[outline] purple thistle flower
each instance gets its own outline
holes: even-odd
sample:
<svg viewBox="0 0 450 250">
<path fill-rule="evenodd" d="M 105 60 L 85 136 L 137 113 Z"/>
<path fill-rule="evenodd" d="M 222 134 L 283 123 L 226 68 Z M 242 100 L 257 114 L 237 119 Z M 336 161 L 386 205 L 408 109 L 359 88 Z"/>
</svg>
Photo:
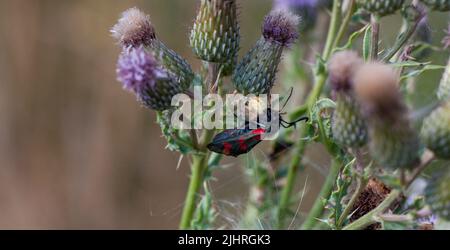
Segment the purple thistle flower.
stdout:
<svg viewBox="0 0 450 250">
<path fill-rule="evenodd" d="M 278 44 L 285 47 L 289 47 L 299 36 L 297 29 L 299 23 L 299 19 L 297 15 L 292 14 L 285 10 L 275 10 L 265 17 L 262 29 L 263 37 L 267 40 Z"/>
<path fill-rule="evenodd" d="M 131 49 L 122 53 L 118 61 L 117 68 L 117 73 L 118 79 L 123 85 L 124 89 L 137 93 L 141 93 L 145 89 L 149 88 L 154 88 L 156 81 L 157 77 L 167 77 L 167 73 L 160 67 L 155 59 L 151 54 L 146 52 L 144 48 L 140 47 L 135 49 Z"/>
<path fill-rule="evenodd" d="M 185 90 L 172 72 L 165 69 L 158 63 L 151 53 L 146 51 L 142 46 L 137 48 L 132 48 L 124 51 L 118 60 L 117 71 L 118 80 L 123 84 L 124 89 L 134 92 L 137 97 L 138 101 L 146 107 L 156 110 L 163 111 L 171 108 L 171 102 L 173 97 Z"/>
<path fill-rule="evenodd" d="M 274 5 L 274 10 L 286 10 L 291 11 L 299 16 L 300 16 L 301 22 L 299 26 L 299 30 L 304 32 L 314 27 L 317 19 L 318 13 L 319 8 L 321 4 L 319 0 L 275 0 Z"/>
</svg>

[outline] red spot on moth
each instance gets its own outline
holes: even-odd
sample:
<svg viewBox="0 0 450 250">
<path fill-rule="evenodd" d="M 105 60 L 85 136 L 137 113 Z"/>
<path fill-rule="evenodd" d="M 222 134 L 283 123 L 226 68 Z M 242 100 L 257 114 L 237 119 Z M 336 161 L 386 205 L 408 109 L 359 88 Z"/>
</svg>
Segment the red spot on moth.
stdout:
<svg viewBox="0 0 450 250">
<path fill-rule="evenodd" d="M 265 133 L 265 129 L 261 128 L 257 129 L 256 129 L 251 132 L 252 134 L 257 135 L 261 135 Z"/>
<path fill-rule="evenodd" d="M 239 147 L 241 151 L 246 151 L 248 148 L 247 144 L 243 143 L 239 145 L 241 146 Z"/>
<path fill-rule="evenodd" d="M 227 142 L 226 141 L 223 145 L 224 149 L 223 147 L 223 153 L 227 155 L 229 155 L 231 152 L 232 148 L 232 144 L 231 144 Z"/>
</svg>

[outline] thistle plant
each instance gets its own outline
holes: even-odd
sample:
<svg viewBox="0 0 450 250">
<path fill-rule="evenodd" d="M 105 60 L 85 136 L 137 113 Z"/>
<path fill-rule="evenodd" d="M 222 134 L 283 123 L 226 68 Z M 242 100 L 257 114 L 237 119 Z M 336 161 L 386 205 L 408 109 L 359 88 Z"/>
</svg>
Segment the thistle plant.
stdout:
<svg viewBox="0 0 450 250">
<path fill-rule="evenodd" d="M 363 113 L 369 123 L 370 139 L 370 151 L 373 158 L 386 168 L 394 168 L 413 167 L 419 158 L 419 142 L 417 133 L 413 128 L 409 116 L 409 112 L 406 106 L 403 102 L 398 86 L 398 78 L 392 68 L 386 65 L 378 63 L 373 63 L 362 66 L 355 75 L 355 90 L 358 100 L 361 104 Z"/>
<path fill-rule="evenodd" d="M 155 110 L 162 111 L 170 109 L 171 107 L 172 98 L 177 94 L 181 93 L 185 90 L 185 86 L 177 81 L 178 77 L 169 71 L 163 68 L 153 56 L 142 47 L 132 48 L 128 52 L 123 52 L 118 61 L 117 70 L 118 80 L 123 83 L 124 88 L 135 93 L 139 102 L 146 107 Z"/>
<path fill-rule="evenodd" d="M 195 54 L 201 59 L 208 62 L 218 63 L 223 65 L 224 75 L 228 75 L 232 72 L 235 65 L 237 56 L 239 49 L 240 36 L 239 29 L 239 24 L 237 19 L 236 0 L 202 0 L 198 15 L 191 31 L 190 42 Z"/>
<path fill-rule="evenodd" d="M 423 123 L 422 132 L 422 138 L 427 147 L 435 153 L 437 157 L 445 159 L 450 159 L 450 149 L 449 145 L 450 139 L 450 129 L 449 125 L 450 121 L 450 101 L 447 101 L 431 113 Z"/>
<path fill-rule="evenodd" d="M 332 118 L 332 128 L 333 136 L 337 143 L 345 147 L 356 148 L 364 146 L 367 142 L 367 127 L 366 122 L 362 117 L 360 106 L 354 95 L 353 84 L 355 71 L 362 65 L 363 61 L 355 52 L 347 51 L 335 53 L 331 59 L 330 59 L 328 67 L 329 71 L 329 81 L 332 86 L 336 103 L 336 109 Z"/>
<path fill-rule="evenodd" d="M 429 26 L 434 27 L 427 17 L 437 11 L 449 11 L 449 1 L 417 0 L 344 0 L 323 1 L 307 0 L 275 0 L 273 8 L 262 21 L 260 37 L 242 58 L 238 57 L 241 37 L 238 13 L 244 13 L 249 10 L 239 10 L 239 0 L 198 0 L 198 11 L 189 36 L 190 45 L 195 56 L 202 61 L 202 68 L 196 72 L 184 58 L 165 45 L 158 37 L 148 15 L 136 8 L 125 11 L 111 31 L 122 50 L 117 61 L 117 78 L 124 88 L 135 95 L 142 106 L 156 112 L 162 133 L 168 144 L 168 149 L 179 152 L 189 162 L 191 173 L 180 221 L 180 229 L 210 229 L 231 227 L 216 219 L 227 212 L 217 209 L 214 193 L 209 184 L 215 180 L 214 175 L 223 169 L 222 158 L 230 156 L 239 156 L 250 185 L 250 196 L 233 227 L 249 229 L 324 229 L 347 230 L 370 229 L 418 229 L 423 225 L 425 211 L 429 211 L 441 221 L 449 220 L 449 174 L 448 161 L 450 157 L 450 67 L 423 60 L 438 50 L 446 53 L 445 49 L 431 44 Z M 288 88 L 293 88 L 292 97 L 283 95 L 287 107 L 274 116 L 269 114 L 276 107 L 268 106 L 259 113 L 271 118 L 267 122 L 245 116 L 243 126 L 230 128 L 223 126 L 195 126 L 210 119 L 221 124 L 238 120 L 239 113 L 233 109 L 230 116 L 227 106 L 219 106 L 221 98 L 230 96 L 257 97 L 257 104 L 247 101 L 242 104 L 246 112 L 255 108 L 266 94 L 285 93 Z M 322 145 L 329 162 L 328 172 L 315 201 L 308 211 L 295 210 L 308 189 L 308 181 L 301 189 L 297 189 L 297 178 L 308 165 L 309 151 L 318 150 L 317 144 Z M 427 105 L 419 107 L 411 101 L 415 91 L 412 85 L 428 80 L 421 77 L 422 72 L 444 70 L 439 87 L 426 93 L 433 100 Z M 384 40 L 384 33 L 380 32 L 380 20 L 389 15 L 401 15 L 403 23 L 392 46 Z M 273 124 L 279 125 L 280 129 L 273 140 L 270 155 L 254 149 L 275 128 Z M 326 23 L 328 31 L 323 42 L 319 37 L 311 36 L 307 39 L 300 39 L 320 23 Z M 409 191 L 419 178 L 428 182 L 424 192 L 412 202 Z M 279 78 L 284 54 L 294 59 L 287 72 L 297 71 Z M 179 100 L 193 101 L 183 108 L 194 109 L 193 114 L 180 112 Z M 311 42 L 321 49 L 314 60 L 310 58 Z M 298 93 L 299 82 L 307 82 L 311 89 L 303 88 L 307 93 Z M 290 85 L 276 79 L 287 79 Z M 177 126 L 176 120 L 181 120 L 183 126 Z M 308 118 L 306 124 L 297 123 Z M 371 21 L 364 19 L 367 13 Z"/>
<path fill-rule="evenodd" d="M 233 82 L 238 92 L 245 94 L 267 94 L 272 88 L 275 82 L 275 79 L 283 50 L 291 45 L 298 38 L 297 27 L 299 22 L 298 17 L 280 9 L 272 12 L 266 16 L 262 28 L 262 37 L 256 43 L 252 49 L 245 55 L 243 59 L 238 65 L 233 75 Z"/>
<path fill-rule="evenodd" d="M 301 32 L 305 32 L 311 29 L 315 26 L 318 16 L 319 9 L 322 4 L 320 0 L 274 0 L 274 9 L 280 9 L 291 10 L 296 14 L 301 17 L 301 21 L 298 27 Z"/>
</svg>

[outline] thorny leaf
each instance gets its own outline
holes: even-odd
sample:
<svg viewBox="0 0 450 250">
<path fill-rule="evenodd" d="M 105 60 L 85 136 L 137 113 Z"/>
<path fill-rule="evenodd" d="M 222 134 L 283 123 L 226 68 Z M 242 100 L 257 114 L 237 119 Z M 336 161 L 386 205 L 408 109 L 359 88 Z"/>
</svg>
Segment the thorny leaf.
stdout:
<svg viewBox="0 0 450 250">
<path fill-rule="evenodd" d="M 331 128 L 331 115 L 324 115 L 324 112 L 328 109 L 334 109 L 336 106 L 335 102 L 328 98 L 324 98 L 316 102 L 312 109 L 311 114 L 311 124 L 317 125 L 319 132 L 319 137 L 322 141 L 327 147 L 329 151 L 336 153 L 338 152 L 338 147 L 331 139 L 332 135 Z"/>
<path fill-rule="evenodd" d="M 369 28 L 370 30 L 370 25 L 367 25 L 360 29 L 361 30 L 356 31 L 350 35 L 348 40 L 346 44 L 343 46 L 339 48 L 335 49 L 335 51 L 339 51 L 346 50 L 352 48 L 354 43 L 356 39 L 360 37 L 361 35 L 366 33 Z"/>
<path fill-rule="evenodd" d="M 413 223 L 412 221 L 397 222 L 393 222 L 385 221 L 381 220 L 382 229 L 385 230 L 404 230 L 411 229 L 413 226 L 412 227 Z"/>
<path fill-rule="evenodd" d="M 430 64 L 432 62 L 425 62 L 407 61 L 402 61 L 404 62 L 399 62 L 390 64 L 391 66 L 396 67 L 422 67 Z"/>
<path fill-rule="evenodd" d="M 436 70 L 445 69 L 445 66 L 435 65 L 427 65 L 423 67 L 423 68 L 409 72 L 401 77 L 400 80 L 402 81 L 406 79 L 416 77 L 427 71 L 432 70 Z"/>
<path fill-rule="evenodd" d="M 172 151 L 177 151 L 183 154 L 188 154 L 194 150 L 188 132 L 181 130 L 177 130 L 173 129 L 170 123 L 171 112 L 169 111 L 157 112 L 157 123 L 160 125 L 162 133 L 168 143 L 167 148 Z"/>
<path fill-rule="evenodd" d="M 211 229 L 216 217 L 216 211 L 213 206 L 213 203 L 212 196 L 208 188 L 207 182 L 205 182 L 204 185 L 205 194 L 204 195 L 197 207 L 196 212 L 195 210 L 195 215 L 192 221 L 192 229 L 197 230 L 206 230 Z"/>
<path fill-rule="evenodd" d="M 369 26 L 365 31 L 364 37 L 363 40 L 363 57 L 365 61 L 368 61 L 371 55 L 370 56 L 372 44 L 372 27 Z"/>
<path fill-rule="evenodd" d="M 332 193 L 328 202 L 328 208 L 330 211 L 329 219 L 333 222 L 332 226 L 333 230 L 337 228 L 336 224 L 339 219 L 340 218 L 345 207 L 344 199 L 348 194 L 348 190 L 354 178 L 353 166 L 357 160 L 354 159 L 344 167 L 337 180 L 336 179 L 335 189 Z"/>
</svg>

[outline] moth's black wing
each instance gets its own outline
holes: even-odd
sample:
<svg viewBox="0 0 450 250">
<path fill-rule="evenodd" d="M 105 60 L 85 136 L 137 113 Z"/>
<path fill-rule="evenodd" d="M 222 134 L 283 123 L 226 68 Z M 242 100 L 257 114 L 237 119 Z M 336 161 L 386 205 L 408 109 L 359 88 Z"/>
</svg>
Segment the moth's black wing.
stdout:
<svg viewBox="0 0 450 250">
<path fill-rule="evenodd" d="M 243 129 L 234 129 L 230 130 L 226 130 L 216 135 L 211 143 L 207 146 L 209 150 L 217 153 L 236 157 L 242 154 L 248 153 L 252 149 L 261 141 L 261 133 L 264 133 L 264 130 L 258 129 L 259 130 Z"/>
</svg>

